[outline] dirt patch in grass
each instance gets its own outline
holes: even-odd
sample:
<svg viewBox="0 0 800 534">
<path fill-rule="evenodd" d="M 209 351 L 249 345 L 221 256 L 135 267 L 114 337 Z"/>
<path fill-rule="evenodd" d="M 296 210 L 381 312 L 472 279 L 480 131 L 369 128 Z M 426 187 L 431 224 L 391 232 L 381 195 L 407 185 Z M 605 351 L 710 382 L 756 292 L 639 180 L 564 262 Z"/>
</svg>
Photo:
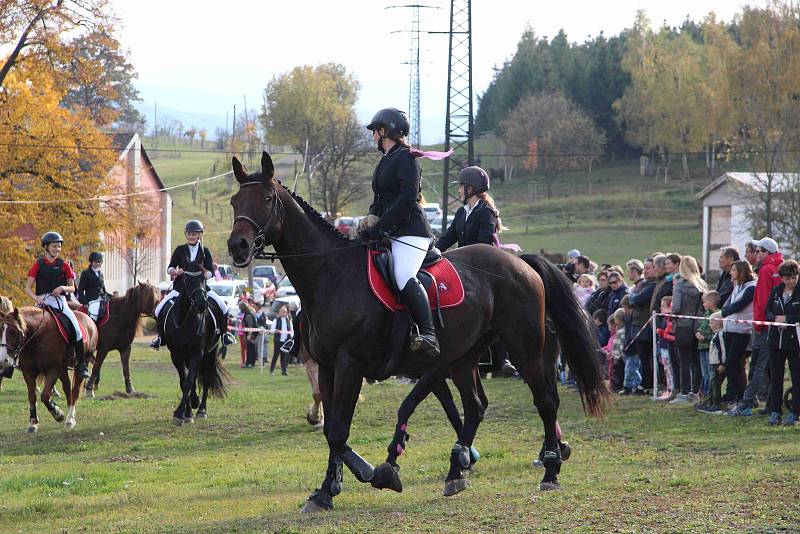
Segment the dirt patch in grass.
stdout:
<svg viewBox="0 0 800 534">
<path fill-rule="evenodd" d="M 99 397 L 95 400 L 108 401 L 118 400 L 125 399 L 144 399 L 150 398 L 154 397 L 145 393 L 136 392 L 136 391 L 130 393 L 119 391 L 115 391 L 114 393 L 107 395 Z"/>
</svg>

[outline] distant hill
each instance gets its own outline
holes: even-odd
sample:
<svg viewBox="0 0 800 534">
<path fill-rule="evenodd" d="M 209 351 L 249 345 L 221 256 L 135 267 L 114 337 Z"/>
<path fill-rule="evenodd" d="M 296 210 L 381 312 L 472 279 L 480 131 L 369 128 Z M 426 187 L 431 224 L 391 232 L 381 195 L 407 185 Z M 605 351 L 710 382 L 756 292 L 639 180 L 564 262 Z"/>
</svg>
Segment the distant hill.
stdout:
<svg viewBox="0 0 800 534">
<path fill-rule="evenodd" d="M 184 125 L 184 129 L 194 126 L 200 129 L 206 129 L 208 133 L 208 139 L 214 139 L 214 133 L 217 128 L 226 129 L 226 116 L 206 113 L 181 111 L 159 105 L 157 111 L 159 124 L 166 118 L 169 120 L 178 120 Z M 152 133 L 154 114 L 154 102 L 143 101 L 135 104 L 136 109 L 146 117 L 148 134 Z"/>
</svg>

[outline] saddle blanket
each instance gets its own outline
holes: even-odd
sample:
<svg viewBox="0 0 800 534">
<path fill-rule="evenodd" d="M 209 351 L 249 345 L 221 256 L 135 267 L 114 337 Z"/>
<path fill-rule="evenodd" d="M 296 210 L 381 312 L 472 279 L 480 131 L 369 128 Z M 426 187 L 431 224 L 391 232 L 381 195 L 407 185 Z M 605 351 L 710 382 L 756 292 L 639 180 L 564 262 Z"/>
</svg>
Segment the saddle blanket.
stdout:
<svg viewBox="0 0 800 534">
<path fill-rule="evenodd" d="M 73 343 L 76 336 L 73 332 L 73 326 L 69 319 L 62 313 L 58 312 L 49 306 L 45 306 L 45 309 L 53 316 L 59 332 L 67 345 L 69 345 Z M 85 346 L 88 335 L 83 325 L 79 321 L 82 337 Z"/>
<path fill-rule="evenodd" d="M 437 300 L 436 289 L 438 287 L 438 299 L 441 308 L 449 308 L 458 306 L 463 302 L 465 294 L 462 280 L 451 262 L 445 258 L 425 268 L 426 272 L 432 276 L 434 284 L 426 289 L 431 306 L 434 310 Z M 371 290 L 375 296 L 388 310 L 395 311 L 405 309 L 405 306 L 398 302 L 397 296 L 392 288 L 393 284 L 387 282 L 375 267 L 372 257 L 381 253 L 373 250 L 368 250 L 367 258 L 368 268 L 368 278 Z"/>
<path fill-rule="evenodd" d="M 98 327 L 100 327 L 107 323 L 110 317 L 110 299 L 105 299 L 100 302 L 100 307 L 98 311 L 98 320 L 95 322 Z M 91 318 L 92 316 L 89 312 L 87 306 L 82 305 L 77 309 Z"/>
</svg>

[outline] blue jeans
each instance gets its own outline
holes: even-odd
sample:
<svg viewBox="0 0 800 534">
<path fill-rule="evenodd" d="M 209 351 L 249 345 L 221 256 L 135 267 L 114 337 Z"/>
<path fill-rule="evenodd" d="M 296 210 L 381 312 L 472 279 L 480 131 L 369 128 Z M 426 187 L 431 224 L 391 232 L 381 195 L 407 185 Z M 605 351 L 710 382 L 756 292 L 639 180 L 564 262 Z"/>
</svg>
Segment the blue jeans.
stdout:
<svg viewBox="0 0 800 534">
<path fill-rule="evenodd" d="M 711 382 L 714 373 L 709 362 L 709 351 L 705 350 L 700 350 L 699 355 L 702 379 L 701 382 L 700 391 L 704 396 L 708 396 L 710 391 Z"/>
<path fill-rule="evenodd" d="M 745 407 L 753 408 L 755 400 L 759 391 L 764 383 L 767 365 L 768 365 L 770 352 L 768 344 L 768 330 L 764 328 L 761 332 L 755 333 L 752 346 L 752 351 L 750 364 L 752 376 L 744 391 L 740 406 Z"/>
<path fill-rule="evenodd" d="M 625 367 L 624 387 L 632 391 L 636 389 L 641 384 L 642 380 L 640 372 L 641 363 L 638 355 L 634 354 L 630 355 L 626 354 L 624 355 Z"/>
</svg>

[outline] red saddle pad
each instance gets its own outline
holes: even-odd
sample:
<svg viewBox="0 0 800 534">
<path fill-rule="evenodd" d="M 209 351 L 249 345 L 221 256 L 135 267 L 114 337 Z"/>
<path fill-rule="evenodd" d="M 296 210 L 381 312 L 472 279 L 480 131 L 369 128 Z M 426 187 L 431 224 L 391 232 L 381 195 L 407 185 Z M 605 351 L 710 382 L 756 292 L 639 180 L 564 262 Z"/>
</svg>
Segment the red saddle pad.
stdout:
<svg viewBox="0 0 800 534">
<path fill-rule="evenodd" d="M 110 317 L 110 299 L 106 299 L 101 302 L 100 307 L 100 317 L 98 321 L 95 321 L 97 326 L 100 327 L 107 323 Z M 87 306 L 82 305 L 77 309 L 91 318 Z"/>
<path fill-rule="evenodd" d="M 45 306 L 45 308 L 53 317 L 59 332 L 67 345 L 68 344 L 72 343 L 68 330 L 64 323 L 69 321 L 66 317 L 49 306 Z M 83 341 L 85 346 L 88 335 L 82 323 L 78 322 L 80 327 Z"/>
<path fill-rule="evenodd" d="M 464 299 L 464 287 L 459 275 L 450 261 L 445 258 L 425 269 L 434 279 L 434 284 L 427 291 L 431 307 L 435 309 L 436 301 L 436 296 L 434 292 L 434 286 L 438 287 L 440 308 L 450 308 L 460 305 Z M 371 290 L 378 300 L 388 309 L 392 311 L 404 309 L 403 305 L 399 303 L 390 283 L 385 280 L 375 266 L 372 257 L 380 252 L 368 249 L 367 259 L 368 267 L 368 278 Z"/>
</svg>

